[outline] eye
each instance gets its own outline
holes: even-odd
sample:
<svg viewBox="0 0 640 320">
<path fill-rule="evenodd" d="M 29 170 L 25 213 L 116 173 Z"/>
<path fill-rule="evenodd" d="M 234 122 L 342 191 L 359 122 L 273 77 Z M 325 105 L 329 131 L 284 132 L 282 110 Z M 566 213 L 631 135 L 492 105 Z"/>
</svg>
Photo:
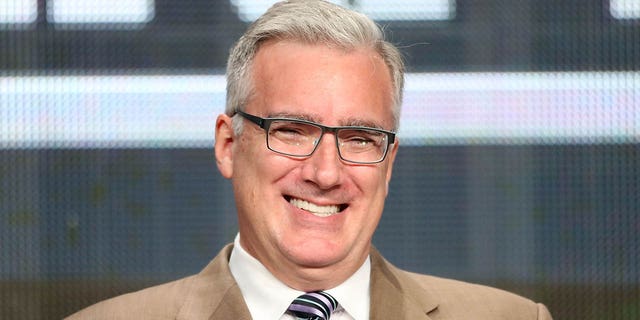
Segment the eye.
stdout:
<svg viewBox="0 0 640 320">
<path fill-rule="evenodd" d="M 273 123 L 272 124 L 269 131 L 270 135 L 278 139 L 285 140 L 297 140 L 306 138 L 314 136 L 317 129 L 307 124 L 295 122 L 283 121 L 278 121 Z"/>
<path fill-rule="evenodd" d="M 340 140 L 342 145 L 349 148 L 354 149 L 364 150 L 372 148 L 376 148 L 380 146 L 384 139 L 384 135 L 379 132 L 375 131 L 365 130 L 347 130 L 341 133 Z"/>
<path fill-rule="evenodd" d="M 344 143 L 352 145 L 354 147 L 366 147 L 370 145 L 375 142 L 373 140 L 365 136 L 353 136 L 343 140 Z"/>
<path fill-rule="evenodd" d="M 279 126 L 276 128 L 272 128 L 271 131 L 272 134 L 280 135 L 284 136 L 288 136 L 304 134 L 304 132 L 298 128 L 294 126 Z"/>
</svg>

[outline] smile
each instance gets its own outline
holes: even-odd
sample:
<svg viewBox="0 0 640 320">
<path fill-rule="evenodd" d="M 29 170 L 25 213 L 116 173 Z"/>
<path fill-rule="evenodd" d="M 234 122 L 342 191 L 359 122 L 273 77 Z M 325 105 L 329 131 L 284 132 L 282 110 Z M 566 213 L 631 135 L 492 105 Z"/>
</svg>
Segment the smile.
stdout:
<svg viewBox="0 0 640 320">
<path fill-rule="evenodd" d="M 289 203 L 298 208 L 309 212 L 316 216 L 321 217 L 327 217 L 338 213 L 342 210 L 341 206 L 337 205 L 319 205 L 303 200 L 295 198 L 289 198 Z"/>
</svg>

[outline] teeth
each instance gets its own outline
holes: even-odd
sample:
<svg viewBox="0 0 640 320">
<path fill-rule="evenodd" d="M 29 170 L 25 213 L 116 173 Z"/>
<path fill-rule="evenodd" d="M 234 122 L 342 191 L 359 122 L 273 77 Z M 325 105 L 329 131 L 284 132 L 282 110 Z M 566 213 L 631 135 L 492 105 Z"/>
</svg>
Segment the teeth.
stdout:
<svg viewBox="0 0 640 320">
<path fill-rule="evenodd" d="M 293 205 L 303 210 L 308 211 L 317 216 L 322 217 L 327 217 L 339 212 L 339 207 L 336 205 L 321 206 L 302 200 L 294 198 L 291 198 L 289 202 Z"/>
</svg>

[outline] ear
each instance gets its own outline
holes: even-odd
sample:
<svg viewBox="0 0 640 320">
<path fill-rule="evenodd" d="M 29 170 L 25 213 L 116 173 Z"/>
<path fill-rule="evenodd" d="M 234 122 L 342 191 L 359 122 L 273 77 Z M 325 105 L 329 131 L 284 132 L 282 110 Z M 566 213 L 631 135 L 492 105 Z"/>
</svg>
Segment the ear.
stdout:
<svg viewBox="0 0 640 320">
<path fill-rule="evenodd" d="M 226 178 L 231 178 L 233 174 L 233 148 L 235 136 L 233 131 L 232 120 L 230 117 L 225 114 L 221 114 L 216 118 L 215 137 L 215 143 L 214 147 L 215 153 L 216 163 L 221 174 Z"/>
</svg>

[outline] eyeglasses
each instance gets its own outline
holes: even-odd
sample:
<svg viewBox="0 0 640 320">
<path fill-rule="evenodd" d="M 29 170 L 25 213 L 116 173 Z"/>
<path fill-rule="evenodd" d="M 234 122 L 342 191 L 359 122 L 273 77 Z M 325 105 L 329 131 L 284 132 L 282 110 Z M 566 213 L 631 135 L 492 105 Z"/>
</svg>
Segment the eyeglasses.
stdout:
<svg viewBox="0 0 640 320">
<path fill-rule="evenodd" d="M 283 118 L 263 118 L 237 110 L 238 114 L 265 130 L 267 148 L 277 153 L 294 157 L 310 157 L 317 148 L 324 133 L 329 132 L 334 134 L 339 157 L 346 162 L 361 164 L 373 164 L 382 162 L 385 158 L 389 149 L 389 145 L 395 143 L 395 132 L 366 127 L 354 126 L 348 126 L 330 127 L 309 121 Z"/>
</svg>

